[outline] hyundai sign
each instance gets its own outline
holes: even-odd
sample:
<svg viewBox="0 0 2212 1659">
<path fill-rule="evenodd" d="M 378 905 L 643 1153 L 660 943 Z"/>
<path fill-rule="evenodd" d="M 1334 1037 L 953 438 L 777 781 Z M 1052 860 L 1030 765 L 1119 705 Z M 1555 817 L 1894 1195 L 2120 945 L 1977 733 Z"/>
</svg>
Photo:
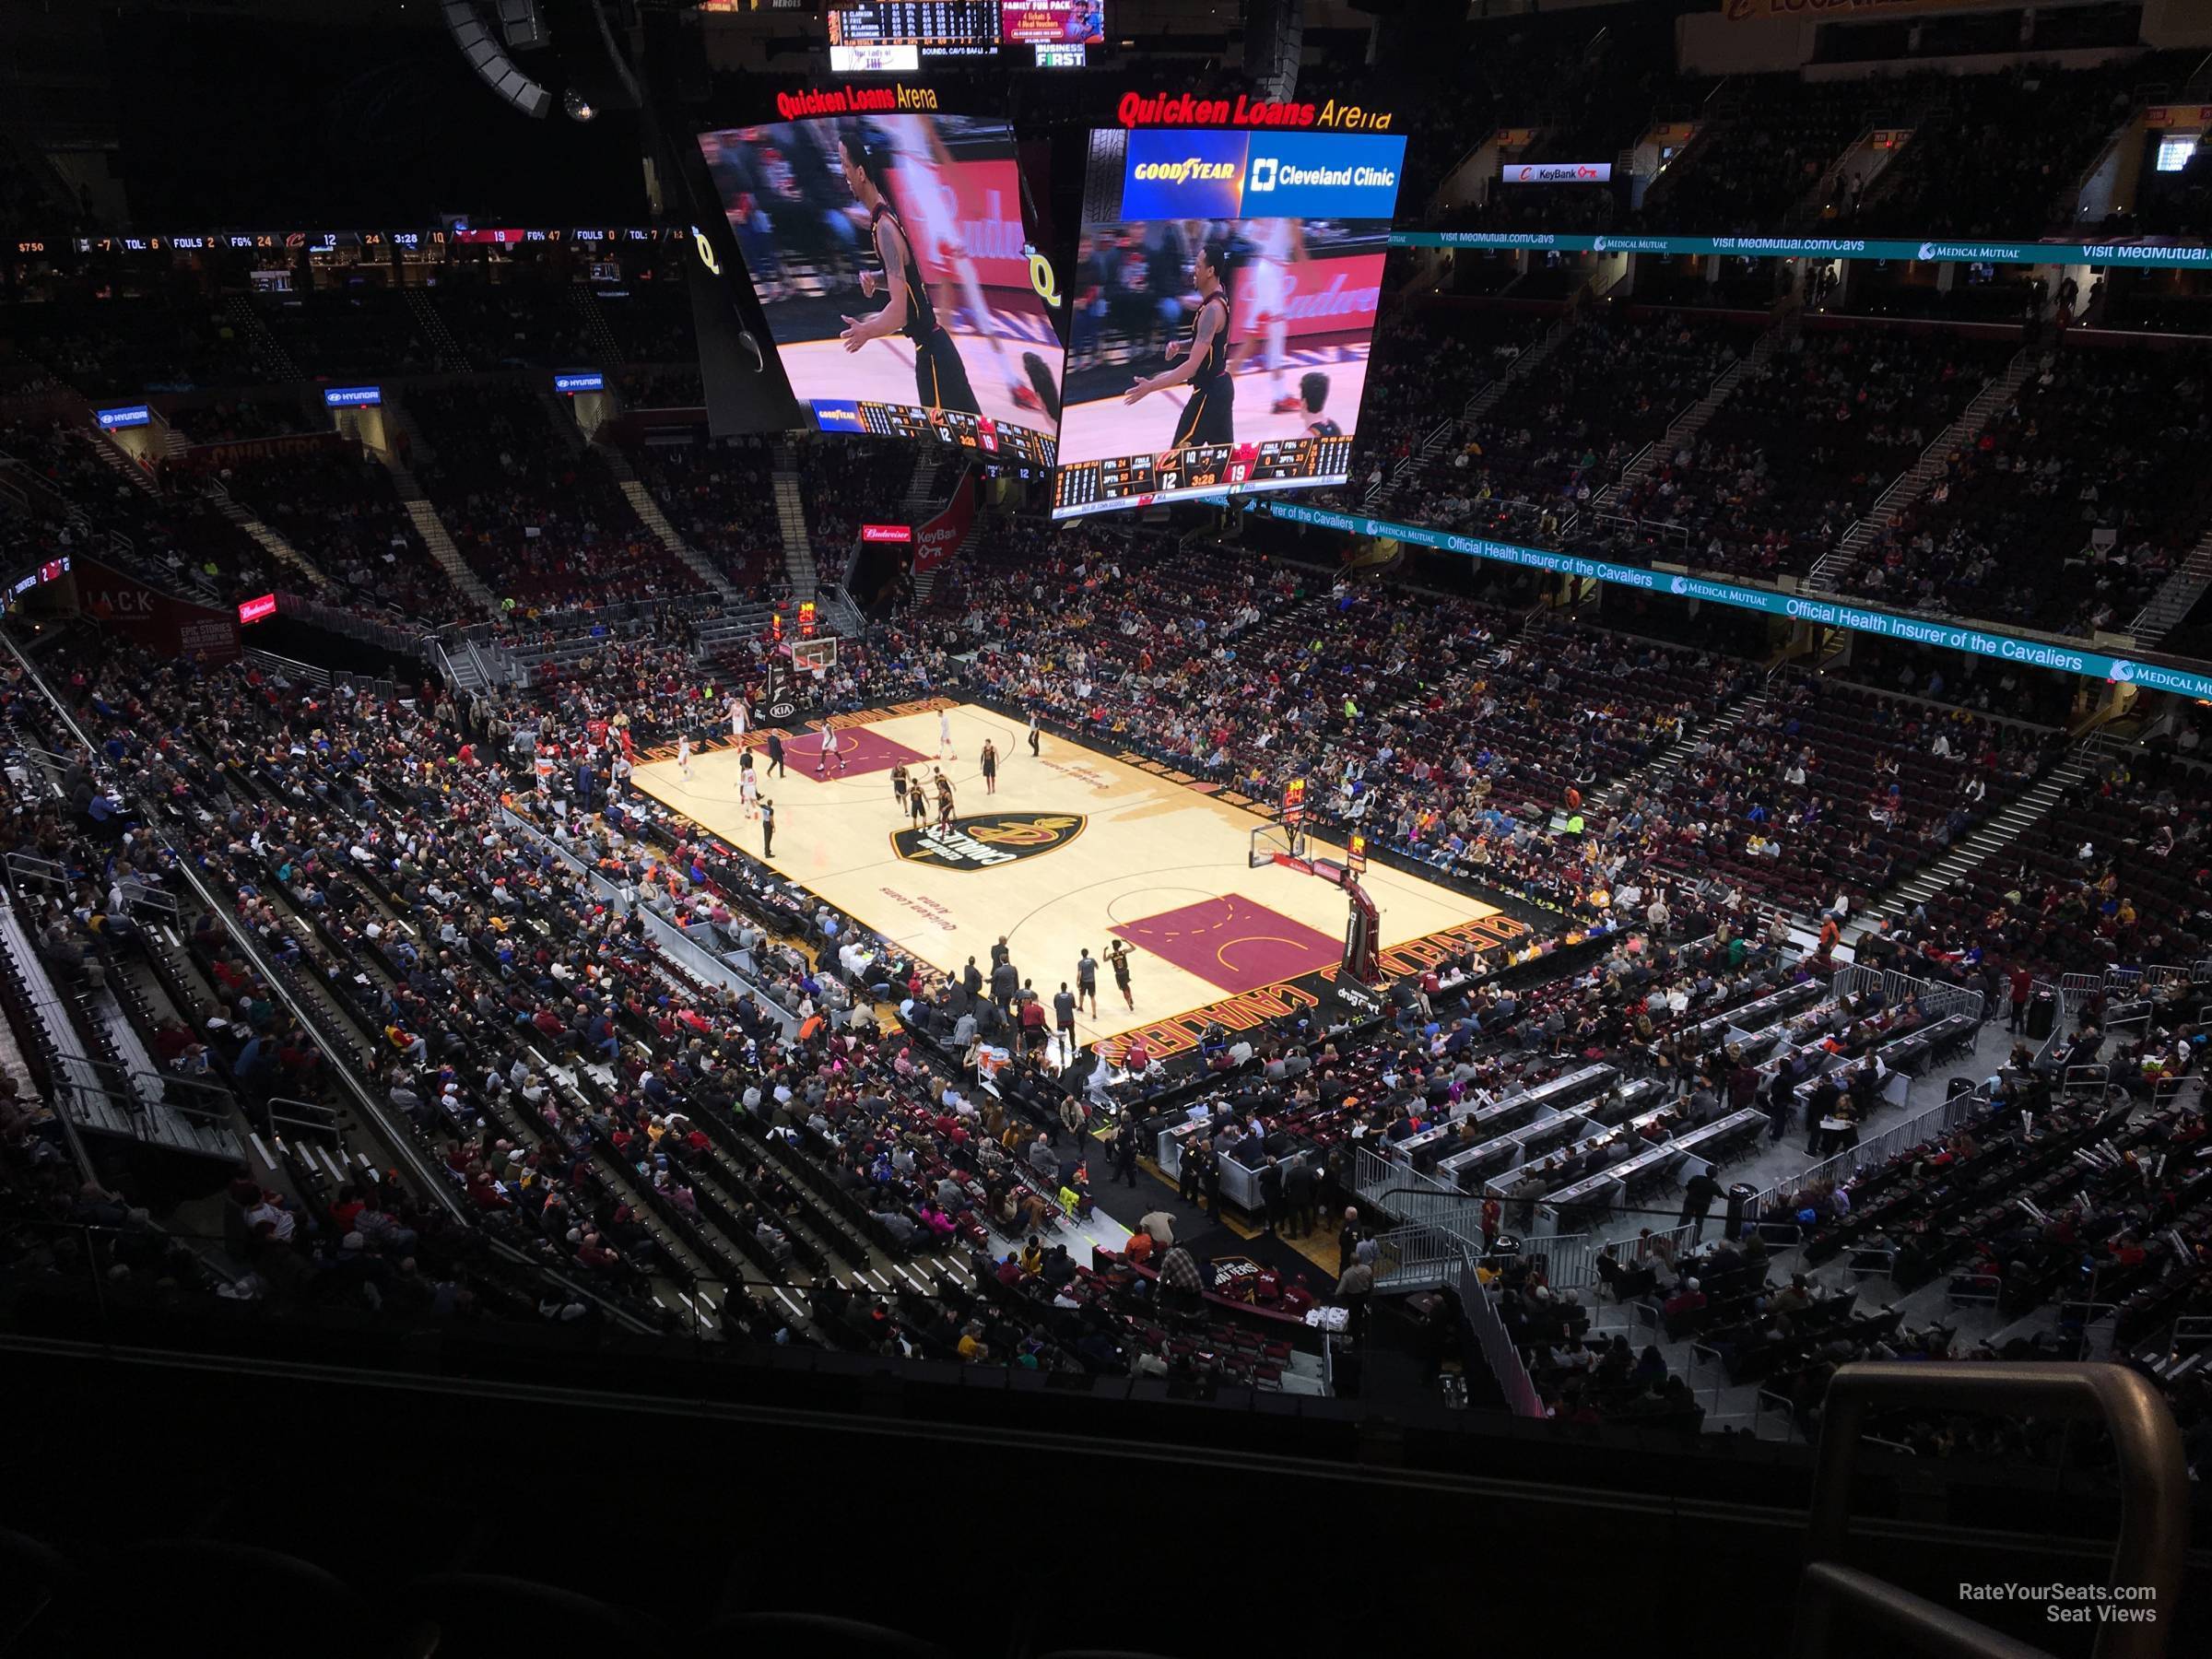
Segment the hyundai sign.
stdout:
<svg viewBox="0 0 2212 1659">
<path fill-rule="evenodd" d="M 604 375 L 594 371 L 560 374 L 555 376 L 554 387 L 558 393 L 568 394 L 604 390 Z"/>
<path fill-rule="evenodd" d="M 341 388 L 325 388 L 324 395 L 326 406 L 333 408 L 381 405 L 381 388 L 376 386 Z"/>
<path fill-rule="evenodd" d="M 125 428 L 143 427 L 150 424 L 151 417 L 148 406 L 138 405 L 97 410 L 97 420 L 103 429 L 112 430 Z"/>
<path fill-rule="evenodd" d="M 1501 181 L 1510 183 L 1606 183 L 1611 180 L 1612 163 L 1550 162 L 1547 163 L 1508 163 L 1501 167 Z"/>
<path fill-rule="evenodd" d="M 238 621 L 242 625 L 253 623 L 270 618 L 276 611 L 276 599 L 273 593 L 241 603 L 238 606 Z"/>
</svg>

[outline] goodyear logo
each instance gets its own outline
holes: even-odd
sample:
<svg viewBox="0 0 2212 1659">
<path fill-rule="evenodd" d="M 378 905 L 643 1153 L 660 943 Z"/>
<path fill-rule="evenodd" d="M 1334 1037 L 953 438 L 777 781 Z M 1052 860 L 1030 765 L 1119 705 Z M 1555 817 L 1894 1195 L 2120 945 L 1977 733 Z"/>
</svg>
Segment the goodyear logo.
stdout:
<svg viewBox="0 0 2212 1659">
<path fill-rule="evenodd" d="M 1082 815 L 1057 813 L 990 813 L 958 818 L 948 827 L 901 830 L 891 836 L 894 850 L 900 858 L 945 869 L 972 870 L 994 867 L 1064 847 L 1080 834 L 1088 820 Z"/>
<path fill-rule="evenodd" d="M 1181 184 L 1192 182 L 1214 182 L 1231 181 L 1236 177 L 1237 164 L 1233 161 L 1210 161 L 1195 156 L 1175 160 L 1143 162 L 1132 168 L 1131 175 L 1135 180 Z"/>
</svg>

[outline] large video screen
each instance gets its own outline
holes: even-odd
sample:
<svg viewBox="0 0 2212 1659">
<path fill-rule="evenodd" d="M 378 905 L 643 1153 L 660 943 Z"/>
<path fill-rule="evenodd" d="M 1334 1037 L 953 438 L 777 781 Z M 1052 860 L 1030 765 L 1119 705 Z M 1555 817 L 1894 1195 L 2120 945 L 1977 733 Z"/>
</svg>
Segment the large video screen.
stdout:
<svg viewBox="0 0 2212 1659">
<path fill-rule="evenodd" d="M 1001 36 L 1006 44 L 1092 45 L 1103 44 L 1105 25 L 1103 0 L 1000 0 Z"/>
<path fill-rule="evenodd" d="M 1395 135 L 1193 130 L 1100 131 L 1092 134 L 1070 314 L 1053 517 L 1067 517 L 1194 497 L 1346 483 L 1364 385 L 1406 141 Z"/>
<path fill-rule="evenodd" d="M 1059 409 L 1060 338 L 1034 286 L 1012 134 L 1005 121 L 941 114 L 890 113 L 757 125 L 704 133 L 698 139 L 794 395 L 820 430 L 933 440 L 1010 461 L 1052 465 Z"/>
</svg>

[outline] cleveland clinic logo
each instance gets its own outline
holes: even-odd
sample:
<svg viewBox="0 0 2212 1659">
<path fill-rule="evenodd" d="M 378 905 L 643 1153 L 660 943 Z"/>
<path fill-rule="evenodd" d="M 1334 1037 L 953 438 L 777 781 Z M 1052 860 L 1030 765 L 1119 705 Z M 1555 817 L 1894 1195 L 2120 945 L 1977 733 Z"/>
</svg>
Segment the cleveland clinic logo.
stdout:
<svg viewBox="0 0 2212 1659">
<path fill-rule="evenodd" d="M 1276 158 L 1262 156 L 1253 161 L 1247 190 L 1250 194 L 1275 191 L 1277 184 L 1277 161 Z"/>
</svg>

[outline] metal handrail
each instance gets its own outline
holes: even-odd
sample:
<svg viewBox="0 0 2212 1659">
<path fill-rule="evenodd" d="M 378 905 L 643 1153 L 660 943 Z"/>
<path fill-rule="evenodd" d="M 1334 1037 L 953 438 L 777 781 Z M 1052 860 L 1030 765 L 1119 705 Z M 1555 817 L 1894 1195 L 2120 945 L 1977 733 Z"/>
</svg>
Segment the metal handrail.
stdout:
<svg viewBox="0 0 2212 1659">
<path fill-rule="evenodd" d="M 1848 1535 L 1856 1446 L 1870 1410 L 1939 1407 L 2101 1421 L 2111 1432 L 2120 1465 L 2122 1519 L 2112 1563 L 2112 1583 L 2140 1588 L 2158 1617 L 2139 1623 L 2115 1622 L 2101 1625 L 2093 1651 L 2098 1659 L 2159 1659 L 2179 1593 L 2187 1527 L 2188 1476 L 2179 1431 L 2161 1395 L 2147 1379 L 2122 1367 L 2103 1364 L 1927 1362 L 1847 1364 L 1832 1377 L 1826 1399 L 1805 1568 L 1791 1652 L 1798 1659 L 1820 1659 L 1838 1645 L 1836 1629 L 1847 1619 L 1928 1653 L 2002 1659 L 2041 1659 L 2042 1650 L 1985 1628 L 1961 1614 L 1840 1561 Z"/>
</svg>

